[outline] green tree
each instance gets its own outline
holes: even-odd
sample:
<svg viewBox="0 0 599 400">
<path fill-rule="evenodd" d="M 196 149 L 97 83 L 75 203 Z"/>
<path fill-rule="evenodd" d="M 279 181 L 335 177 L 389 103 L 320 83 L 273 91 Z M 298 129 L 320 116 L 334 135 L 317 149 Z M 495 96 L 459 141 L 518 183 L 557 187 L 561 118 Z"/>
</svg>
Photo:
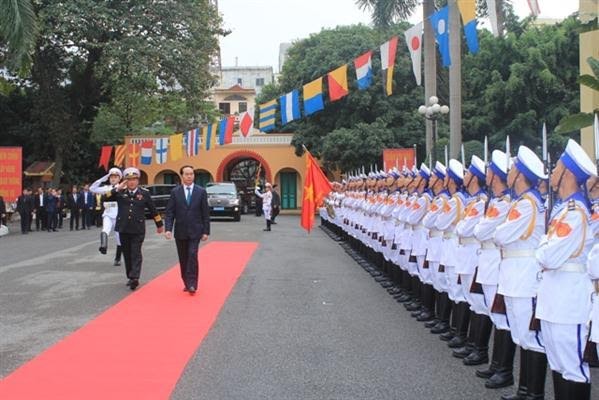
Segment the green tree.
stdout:
<svg viewBox="0 0 599 400">
<path fill-rule="evenodd" d="M 30 60 L 30 54 L 32 51 L 35 43 L 37 32 L 37 21 L 34 9 L 31 0 L 0 0 L 0 43 L 2 43 L 5 51 L 4 57 L 7 63 L 11 68 L 18 69 L 22 69 L 28 65 Z"/>
</svg>

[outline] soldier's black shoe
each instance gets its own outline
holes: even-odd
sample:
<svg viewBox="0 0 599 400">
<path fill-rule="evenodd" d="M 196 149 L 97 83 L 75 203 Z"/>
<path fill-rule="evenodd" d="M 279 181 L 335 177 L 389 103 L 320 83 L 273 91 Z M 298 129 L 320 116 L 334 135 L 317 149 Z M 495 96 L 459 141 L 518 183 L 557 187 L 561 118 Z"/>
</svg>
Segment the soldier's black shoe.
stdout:
<svg viewBox="0 0 599 400">
<path fill-rule="evenodd" d="M 107 235 L 105 232 L 101 232 L 100 239 L 100 245 L 99 249 L 100 253 L 105 254 L 107 253 L 108 240 L 108 236 Z"/>
<path fill-rule="evenodd" d="M 425 310 L 415 319 L 420 322 L 433 321 L 433 315 L 430 311 L 426 310 Z"/>
<path fill-rule="evenodd" d="M 188 291 L 191 296 L 195 295 L 196 291 L 196 288 L 194 286 L 190 286 L 192 287 L 189 287 Z"/>
<path fill-rule="evenodd" d="M 458 348 L 457 348 L 453 350 L 452 355 L 457 358 L 464 359 L 469 356 L 472 352 L 473 351 L 473 347 L 471 345 L 467 344 L 465 346 Z"/>
<path fill-rule="evenodd" d="M 375 278 L 375 281 L 379 282 L 384 281 L 388 281 L 387 277 L 381 274 L 380 276 L 379 274 L 379 276 Z"/>
<path fill-rule="evenodd" d="M 434 318 L 429 321 L 425 322 L 424 327 L 428 329 L 430 329 L 434 327 L 441 322 L 438 319 Z"/>
<path fill-rule="evenodd" d="M 425 310 L 421 307 L 411 312 L 410 315 L 411 317 L 416 318 L 420 316 L 424 311 Z"/>
<path fill-rule="evenodd" d="M 131 285 L 133 281 L 133 279 L 129 279 L 126 285 L 127 286 L 131 286 Z"/>
<path fill-rule="evenodd" d="M 420 309 L 421 305 L 416 301 L 411 302 L 413 303 L 408 303 L 405 307 L 407 311 L 415 311 Z"/>
<path fill-rule="evenodd" d="M 489 360 L 488 353 L 484 351 L 480 351 L 476 349 L 474 349 L 463 361 L 464 365 L 471 366 L 475 366 L 484 364 L 488 363 Z"/>
<path fill-rule="evenodd" d="M 501 400 L 527 400 L 527 391 L 522 391 L 522 388 L 519 388 L 517 392 L 515 394 L 507 395 L 503 395 L 501 396 Z"/>
<path fill-rule="evenodd" d="M 136 279 L 132 279 L 130 284 L 129 286 L 132 291 L 134 291 L 139 285 L 139 281 Z"/>
<path fill-rule="evenodd" d="M 114 266 L 120 266 L 121 264 L 120 260 L 116 259 L 115 258 L 113 265 Z"/>
<path fill-rule="evenodd" d="M 482 370 L 477 370 L 475 371 L 475 375 L 480 378 L 487 379 L 491 378 L 497 371 L 497 370 L 496 366 L 492 363 L 486 369 Z"/>
<path fill-rule="evenodd" d="M 412 298 L 409 294 L 405 293 L 400 297 L 396 300 L 401 303 L 406 303 L 411 301 L 412 299 Z"/>
<path fill-rule="evenodd" d="M 445 341 L 449 341 L 452 337 L 453 339 L 453 334 L 451 331 L 448 323 L 443 321 L 441 321 L 430 330 L 431 334 L 440 334 L 440 339 Z M 446 337 L 445 339 L 442 337 Z M 449 336 L 444 336 L 447 335 Z"/>
<path fill-rule="evenodd" d="M 464 338 L 458 335 L 457 335 L 453 337 L 447 344 L 449 348 L 456 349 L 465 346 L 466 342 Z"/>
<path fill-rule="evenodd" d="M 489 389 L 497 389 L 514 385 L 514 379 L 512 371 L 502 370 L 500 371 L 496 371 L 485 383 L 485 387 Z M 516 397 L 519 398 L 524 399 L 526 392 L 525 390 L 523 396 L 522 394 L 519 389 L 520 397 Z M 478 376 L 478 370 L 477 373 Z"/>
</svg>

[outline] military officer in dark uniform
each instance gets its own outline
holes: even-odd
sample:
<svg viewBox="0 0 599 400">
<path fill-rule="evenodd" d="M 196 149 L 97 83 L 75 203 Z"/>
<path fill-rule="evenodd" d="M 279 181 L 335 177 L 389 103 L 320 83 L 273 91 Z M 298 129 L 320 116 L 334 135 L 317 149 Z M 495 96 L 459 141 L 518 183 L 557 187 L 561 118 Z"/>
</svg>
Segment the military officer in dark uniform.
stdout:
<svg viewBox="0 0 599 400">
<path fill-rule="evenodd" d="M 158 234 L 163 233 L 163 222 L 155 207 L 148 191 L 139 187 L 139 181 L 140 173 L 137 168 L 127 168 L 124 172 L 124 181 L 112 190 L 112 194 L 118 203 L 118 212 L 115 230 L 119 232 L 128 281 L 128 285 L 132 291 L 138 287 L 142 264 L 142 255 L 141 250 L 145 235 L 145 209 L 147 208 L 155 222 Z"/>
</svg>

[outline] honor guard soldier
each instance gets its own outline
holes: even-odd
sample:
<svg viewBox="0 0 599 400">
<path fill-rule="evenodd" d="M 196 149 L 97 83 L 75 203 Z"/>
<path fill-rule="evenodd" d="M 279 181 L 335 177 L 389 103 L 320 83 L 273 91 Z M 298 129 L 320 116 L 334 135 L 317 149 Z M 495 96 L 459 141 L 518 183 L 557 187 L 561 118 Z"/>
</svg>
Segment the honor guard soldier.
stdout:
<svg viewBox="0 0 599 400">
<path fill-rule="evenodd" d="M 481 244 L 474 235 L 474 229 L 483 217 L 488 197 L 485 191 L 486 185 L 486 167 L 484 161 L 473 154 L 470 165 L 465 174 L 464 185 L 470 199 L 463 216 L 456 226 L 456 231 L 460 245 L 457 250 L 458 258 L 461 262 L 456 263 L 456 272 L 460 277 L 463 294 L 470 307 L 471 313 L 469 340 L 464 347 L 454 352 L 454 357 L 463 358 L 464 365 L 480 365 L 488 362 L 488 345 L 493 324 L 486 314 L 487 310 L 482 289 L 475 281 L 477 272 L 479 252 Z"/>
<path fill-rule="evenodd" d="M 145 210 L 147 209 L 154 220 L 156 225 L 158 234 L 163 233 L 163 222 L 155 207 L 148 190 L 139 187 L 139 181 L 140 173 L 138 169 L 130 167 L 124 170 L 124 181 L 111 191 L 111 197 L 118 202 L 118 213 L 115 230 L 119 232 L 128 281 L 127 284 L 132 291 L 138 287 L 142 264 L 142 246 L 145 236 Z"/>
<path fill-rule="evenodd" d="M 591 297 L 593 286 L 588 274 L 585 262 L 594 240 L 589 224 L 590 220 L 590 209 L 584 186 L 589 177 L 597 175 L 596 167 L 579 144 L 570 139 L 556 166 L 552 172 L 550 184 L 560 200 L 559 206 L 553 213 L 547 234 L 543 237 L 536 253 L 536 258 L 542 270 L 542 274 L 537 296 L 536 316 L 540 321 L 547 358 L 552 371 L 556 400 L 570 399 L 585 400 L 590 399 L 591 384 L 589 366 L 582 359 L 581 350 L 584 346 L 588 332 L 587 322 L 591 309 Z"/>
<path fill-rule="evenodd" d="M 593 280 L 594 292 L 592 295 L 592 307 L 588 348 L 585 351 L 585 355 L 590 361 L 599 362 L 599 354 L 597 354 L 597 343 L 599 343 L 599 177 L 591 177 L 587 183 L 587 190 L 591 203 L 591 215 L 590 228 L 594 237 L 594 246 L 590 252 L 587 262 L 587 269 L 591 279 Z"/>
<path fill-rule="evenodd" d="M 501 256 L 499 248 L 495 244 L 493 240 L 496 228 L 505 221 L 511 204 L 509 192 L 507 185 L 508 163 L 510 161 L 505 153 L 499 150 L 494 150 L 491 156 L 491 162 L 487 168 L 486 181 L 487 186 L 491 192 L 492 196 L 486 207 L 485 215 L 475 227 L 474 234 L 481 243 L 479 252 L 476 282 L 482 286 L 487 312 L 491 319 L 495 328 L 491 363 L 487 369 L 476 371 L 476 376 L 487 379 L 485 386 L 491 389 L 496 389 L 513 385 L 513 364 L 516 347 L 510 335 L 509 326 L 505 312 L 497 313 L 492 311 L 498 285 Z"/>
<path fill-rule="evenodd" d="M 443 232 L 436 229 L 436 220 L 438 216 L 443 210 L 445 205 L 449 199 L 450 195 L 445 186 L 445 181 L 447 172 L 445 166 L 437 160 L 430 179 L 429 186 L 435 195 L 429 210 L 422 220 L 424 225 L 428 230 L 427 259 L 431 273 L 432 283 L 436 293 L 436 319 L 424 326 L 431 329 L 431 333 L 438 334 L 446 333 L 449 329 L 449 319 L 451 312 L 452 303 L 449 299 L 447 289 L 447 281 L 444 270 L 441 266 L 440 262 L 442 254 L 442 240 Z"/>
<path fill-rule="evenodd" d="M 501 258 L 498 293 L 504 297 L 506 310 L 513 341 L 521 347 L 519 386 L 516 395 L 502 396 L 502 400 L 543 399 L 544 393 L 547 359 L 544 351 L 541 332 L 529 329 L 535 305 L 535 298 L 539 284 L 537 276 L 540 269 L 534 254 L 544 230 L 544 218 L 545 212 L 542 198 L 536 188 L 540 180 L 547 179 L 543 164 L 533 151 L 521 145 L 508 176 L 508 185 L 514 196 L 506 221 L 498 226 L 495 233 L 495 241 L 501 248 Z"/>
<path fill-rule="evenodd" d="M 457 251 L 459 244 L 455 229 L 458 223 L 463 217 L 464 210 L 468 203 L 467 195 L 463 192 L 464 169 L 462 163 L 454 159 L 450 159 L 447 171 L 447 185 L 451 198 L 443 205 L 443 209 L 436 219 L 435 225 L 436 229 L 443 232 L 441 264 L 445 265 L 445 272 L 448 285 L 448 291 L 449 297 L 453 302 L 452 330 L 443 334 L 440 338 L 447 341 L 450 348 L 460 348 L 466 344 L 466 338 L 470 316 L 470 308 L 464 296 L 459 276 L 456 272 L 456 267 L 458 263 L 458 256 Z"/>
<path fill-rule="evenodd" d="M 102 195 L 103 208 L 104 210 L 102 217 L 102 230 L 100 238 L 100 245 L 99 250 L 101 254 L 106 254 L 108 245 L 108 236 L 115 226 L 118 213 L 118 203 L 112 198 L 112 191 L 120 182 L 122 178 L 122 171 L 118 168 L 114 167 L 109 170 L 108 174 L 97 180 L 90 186 L 90 192 L 97 194 Z M 117 245 L 116 253 L 114 261 L 114 266 L 119 266 L 121 257 L 121 245 L 118 232 L 115 231 L 115 238 Z M 104 184 L 107 180 L 109 184 Z M 101 201 L 98 205 L 102 206 Z"/>
</svg>

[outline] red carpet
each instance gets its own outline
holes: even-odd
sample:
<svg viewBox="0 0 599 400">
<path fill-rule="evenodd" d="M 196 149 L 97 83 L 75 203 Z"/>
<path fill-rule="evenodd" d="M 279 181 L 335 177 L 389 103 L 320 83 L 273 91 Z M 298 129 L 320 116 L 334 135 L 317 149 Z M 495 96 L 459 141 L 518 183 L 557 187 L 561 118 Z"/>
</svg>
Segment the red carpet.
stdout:
<svg viewBox="0 0 599 400">
<path fill-rule="evenodd" d="M 78 330 L 18 369 L 0 382 L 0 399 L 145 399 L 168 399 L 187 363 L 199 346 L 217 317 L 221 308 L 240 275 L 257 247 L 257 243 L 212 242 L 200 249 L 200 283 L 198 291 L 194 298 L 183 292 L 179 269 L 177 265 L 136 291 Z"/>
</svg>

